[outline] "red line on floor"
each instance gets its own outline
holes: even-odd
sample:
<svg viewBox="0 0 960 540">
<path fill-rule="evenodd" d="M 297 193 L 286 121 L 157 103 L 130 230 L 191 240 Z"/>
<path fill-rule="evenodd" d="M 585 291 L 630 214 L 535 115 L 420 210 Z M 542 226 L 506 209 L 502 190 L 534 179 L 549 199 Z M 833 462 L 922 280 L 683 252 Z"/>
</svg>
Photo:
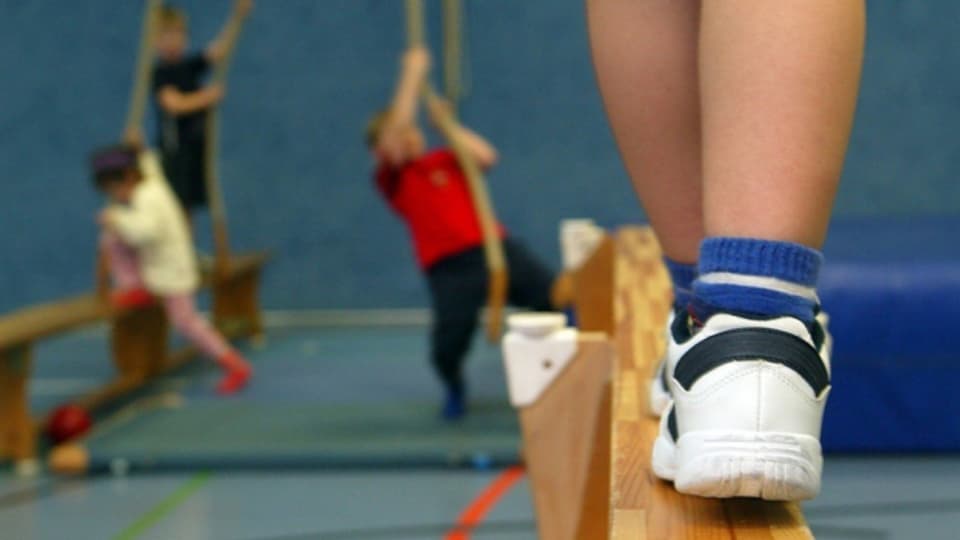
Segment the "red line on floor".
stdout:
<svg viewBox="0 0 960 540">
<path fill-rule="evenodd" d="M 497 504 L 523 477 L 525 473 L 523 466 L 513 466 L 500 473 L 463 511 L 457 521 L 454 529 L 447 533 L 444 540 L 469 540 L 471 530 L 481 524 L 487 515 Z"/>
</svg>

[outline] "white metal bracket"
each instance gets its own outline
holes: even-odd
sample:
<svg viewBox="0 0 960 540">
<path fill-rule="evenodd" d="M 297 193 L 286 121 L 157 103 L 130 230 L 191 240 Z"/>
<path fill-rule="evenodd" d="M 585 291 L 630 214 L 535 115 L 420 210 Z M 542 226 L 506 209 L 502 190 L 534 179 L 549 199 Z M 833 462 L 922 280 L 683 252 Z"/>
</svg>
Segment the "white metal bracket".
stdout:
<svg viewBox="0 0 960 540">
<path fill-rule="evenodd" d="M 577 354 L 578 333 L 576 329 L 566 327 L 566 317 L 561 313 L 526 313 L 513 315 L 508 318 L 509 330 L 503 341 L 503 354 L 511 404 L 518 408 L 526 407 L 536 402 L 544 392 Z"/>
</svg>

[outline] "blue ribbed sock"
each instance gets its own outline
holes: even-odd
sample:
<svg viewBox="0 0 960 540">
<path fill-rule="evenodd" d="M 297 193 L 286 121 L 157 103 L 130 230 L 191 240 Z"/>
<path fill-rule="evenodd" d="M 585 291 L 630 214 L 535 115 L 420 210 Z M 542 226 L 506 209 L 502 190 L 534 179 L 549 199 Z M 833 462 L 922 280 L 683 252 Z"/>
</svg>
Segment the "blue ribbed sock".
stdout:
<svg viewBox="0 0 960 540">
<path fill-rule="evenodd" d="M 746 238 L 712 237 L 703 241 L 700 252 L 699 275 L 693 285 L 693 312 L 697 319 L 704 322 L 714 313 L 725 312 L 755 317 L 791 316 L 809 323 L 813 321 L 815 307 L 818 303 L 816 286 L 823 255 L 817 250 L 795 243 Z"/>
<path fill-rule="evenodd" d="M 692 287 L 697 275 L 697 265 L 680 263 L 664 257 L 664 262 L 672 281 L 674 296 L 674 305 L 676 308 L 685 309 L 690 303 L 692 299 Z"/>
</svg>

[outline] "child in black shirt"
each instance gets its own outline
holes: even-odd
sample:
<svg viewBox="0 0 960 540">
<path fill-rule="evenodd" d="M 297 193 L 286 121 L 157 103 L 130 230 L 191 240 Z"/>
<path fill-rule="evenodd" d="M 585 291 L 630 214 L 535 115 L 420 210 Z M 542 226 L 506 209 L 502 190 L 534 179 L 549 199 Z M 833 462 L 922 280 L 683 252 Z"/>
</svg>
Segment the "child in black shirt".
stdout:
<svg viewBox="0 0 960 540">
<path fill-rule="evenodd" d="M 158 59 L 153 76 L 153 89 L 157 105 L 157 139 L 165 174 L 181 204 L 187 212 L 207 205 L 205 150 L 205 130 L 207 110 L 217 105 L 224 97 L 224 89 L 219 85 L 203 86 L 202 81 L 211 67 L 224 58 L 227 52 L 223 35 L 232 23 L 247 16 L 252 7 L 252 0 L 236 0 L 231 18 L 221 36 L 202 52 L 188 55 L 187 16 L 182 10 L 167 6 L 163 7 L 159 16 L 156 46 Z"/>
</svg>

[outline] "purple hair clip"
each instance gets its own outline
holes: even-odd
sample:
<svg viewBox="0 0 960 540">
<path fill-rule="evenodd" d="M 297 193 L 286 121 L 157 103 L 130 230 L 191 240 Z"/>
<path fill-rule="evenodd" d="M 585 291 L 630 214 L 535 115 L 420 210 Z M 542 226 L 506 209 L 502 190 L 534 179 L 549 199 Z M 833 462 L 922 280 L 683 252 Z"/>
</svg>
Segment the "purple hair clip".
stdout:
<svg viewBox="0 0 960 540">
<path fill-rule="evenodd" d="M 92 166 L 95 173 L 124 169 L 132 167 L 136 165 L 136 155 L 130 151 L 119 149 L 109 150 L 99 153 L 92 158 Z"/>
</svg>

